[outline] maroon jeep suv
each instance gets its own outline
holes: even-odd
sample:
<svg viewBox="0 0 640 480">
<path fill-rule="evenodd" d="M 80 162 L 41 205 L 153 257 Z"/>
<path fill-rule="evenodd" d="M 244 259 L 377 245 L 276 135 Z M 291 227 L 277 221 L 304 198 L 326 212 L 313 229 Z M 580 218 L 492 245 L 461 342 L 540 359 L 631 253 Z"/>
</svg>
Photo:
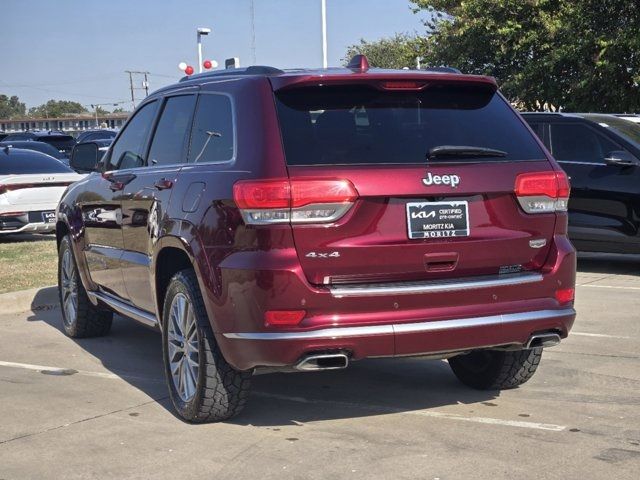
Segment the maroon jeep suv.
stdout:
<svg viewBox="0 0 640 480">
<path fill-rule="evenodd" d="M 555 345 L 568 334 L 574 320 L 575 251 L 567 238 L 568 178 L 498 90 L 494 79 L 438 69 L 415 71 L 369 69 L 361 56 L 344 68 L 317 70 L 283 70 L 259 66 L 193 75 L 144 99 L 100 161 L 98 144 L 77 145 L 70 163 L 78 170 L 95 171 L 66 190 L 57 210 L 60 297 L 65 332 L 74 338 L 107 334 L 115 311 L 161 331 L 165 372 L 173 405 L 181 418 L 195 423 L 233 417 L 247 402 L 252 372 L 259 366 L 304 371 L 338 369 L 363 358 L 415 356 L 448 360 L 457 378 L 471 387 L 485 389 L 513 388 L 527 381 L 537 369 L 544 347 Z"/>
</svg>

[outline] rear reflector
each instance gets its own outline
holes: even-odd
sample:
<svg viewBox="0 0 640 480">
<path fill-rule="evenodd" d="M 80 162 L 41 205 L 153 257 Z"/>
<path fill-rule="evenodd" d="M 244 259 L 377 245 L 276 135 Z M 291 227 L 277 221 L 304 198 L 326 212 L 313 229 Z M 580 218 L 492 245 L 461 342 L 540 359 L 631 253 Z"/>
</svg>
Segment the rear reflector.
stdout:
<svg viewBox="0 0 640 480">
<path fill-rule="evenodd" d="M 569 303 L 574 301 L 575 293 L 575 289 L 571 288 L 567 289 L 562 289 L 556 290 L 555 295 L 556 300 L 561 304 Z"/>
<path fill-rule="evenodd" d="M 306 314 L 306 310 L 293 310 L 275 311 L 274 310 L 265 312 L 264 316 L 265 322 L 265 326 L 294 326 L 300 323 Z"/>
<path fill-rule="evenodd" d="M 273 179 L 275 180 L 240 181 L 234 184 L 233 191 L 234 200 L 241 211 L 247 224 L 304 223 L 323 223 L 335 221 L 344 215 L 351 207 L 358 196 L 356 189 L 348 180 L 340 179 Z"/>
<path fill-rule="evenodd" d="M 516 179 L 515 188 L 515 193 L 522 208 L 528 213 L 544 213 L 562 211 L 567 211 L 570 188 L 568 178 L 564 172 L 549 171 L 547 172 L 537 172 L 520 174 Z"/>
</svg>

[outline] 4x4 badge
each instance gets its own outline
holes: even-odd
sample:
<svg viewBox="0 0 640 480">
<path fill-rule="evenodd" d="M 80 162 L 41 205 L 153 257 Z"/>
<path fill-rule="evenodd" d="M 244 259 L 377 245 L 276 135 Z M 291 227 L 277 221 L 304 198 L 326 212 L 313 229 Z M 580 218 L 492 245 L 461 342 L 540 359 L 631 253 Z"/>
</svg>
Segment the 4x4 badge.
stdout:
<svg viewBox="0 0 640 480">
<path fill-rule="evenodd" d="M 422 183 L 427 186 L 436 185 L 449 185 L 455 189 L 460 182 L 460 177 L 454 174 L 440 175 L 434 175 L 427 171 L 425 178 L 422 179 Z"/>
</svg>

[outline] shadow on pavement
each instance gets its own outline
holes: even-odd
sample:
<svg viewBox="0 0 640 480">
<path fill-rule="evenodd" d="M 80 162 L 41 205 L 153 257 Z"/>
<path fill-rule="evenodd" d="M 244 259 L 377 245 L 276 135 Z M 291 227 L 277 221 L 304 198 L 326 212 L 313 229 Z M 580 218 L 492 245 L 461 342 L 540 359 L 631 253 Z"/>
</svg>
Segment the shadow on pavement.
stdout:
<svg viewBox="0 0 640 480">
<path fill-rule="evenodd" d="M 489 401 L 497 397 L 499 393 L 472 390 L 460 384 L 444 361 L 409 358 L 375 359 L 353 363 L 347 370 L 304 373 L 268 373 L 254 376 L 251 396 L 244 411 L 229 423 L 240 425 L 283 426 L 304 422 L 374 416 L 460 404 L 472 404 Z M 105 337 L 67 340 L 75 342 L 93 357 L 100 360 L 105 368 L 158 402 L 173 414 L 163 375 L 160 335 L 130 320 L 116 316 L 110 334 Z M 28 320 L 44 322 L 64 335 L 59 308 L 32 312 Z M 108 385 L 105 385 L 104 395 L 108 395 Z"/>
<path fill-rule="evenodd" d="M 37 291 L 33 298 L 31 302 L 30 309 L 32 312 L 36 312 L 40 310 L 50 310 L 59 306 L 58 286 L 47 287 L 41 288 Z"/>
<path fill-rule="evenodd" d="M 640 276 L 640 254 L 616 254 L 594 253 L 578 253 L 577 268 L 578 272 L 587 273 L 591 273 L 631 275 L 635 275 Z"/>
</svg>

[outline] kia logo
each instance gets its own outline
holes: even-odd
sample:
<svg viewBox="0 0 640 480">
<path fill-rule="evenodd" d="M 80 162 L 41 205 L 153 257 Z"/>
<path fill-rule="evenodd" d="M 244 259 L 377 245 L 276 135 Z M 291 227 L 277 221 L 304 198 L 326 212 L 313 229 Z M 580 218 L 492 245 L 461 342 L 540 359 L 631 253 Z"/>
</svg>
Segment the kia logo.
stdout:
<svg viewBox="0 0 640 480">
<path fill-rule="evenodd" d="M 426 177 L 422 179 L 422 183 L 427 186 L 436 185 L 449 185 L 454 188 L 460 183 L 460 177 L 457 175 L 433 175 L 429 172 L 427 172 Z"/>
<path fill-rule="evenodd" d="M 419 211 L 421 212 L 412 212 L 411 214 L 411 218 L 414 219 L 418 218 L 422 219 L 435 218 L 437 212 L 433 211 L 432 211 L 428 213 L 424 211 Z"/>
</svg>

